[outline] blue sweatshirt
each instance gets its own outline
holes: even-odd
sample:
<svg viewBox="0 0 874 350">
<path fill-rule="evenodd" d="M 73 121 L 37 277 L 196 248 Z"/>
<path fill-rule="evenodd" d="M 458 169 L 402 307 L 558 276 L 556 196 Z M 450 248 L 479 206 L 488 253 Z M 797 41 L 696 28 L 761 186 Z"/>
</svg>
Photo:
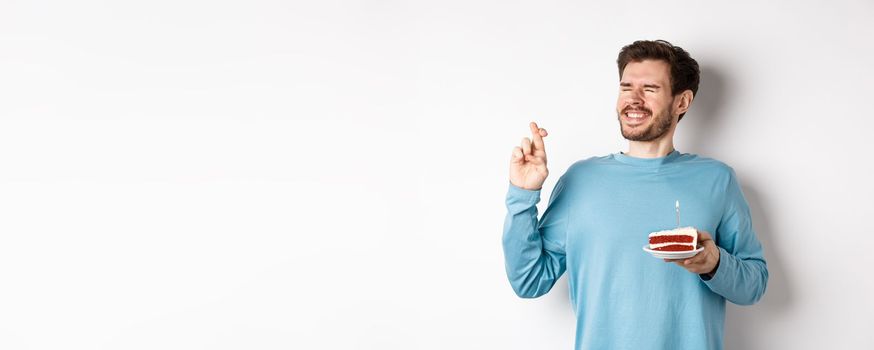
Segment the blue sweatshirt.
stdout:
<svg viewBox="0 0 874 350">
<path fill-rule="evenodd" d="M 739 305 L 749 305 L 757 302 L 765 292 L 768 276 L 762 246 L 753 229 L 748 206 L 732 168 L 719 161 L 676 151 L 660 158 L 636 158 L 620 153 L 577 161 L 558 179 L 542 216 L 538 221 L 539 190 L 525 190 L 510 183 L 506 201 L 508 212 L 504 223 L 503 246 L 507 276 L 516 294 L 524 298 L 535 298 L 547 293 L 562 274 L 567 270 L 571 303 L 577 319 L 576 349 L 660 349 L 681 350 L 722 349 L 726 300 Z M 668 263 L 643 251 L 650 232 L 677 228 L 675 203 L 678 199 L 681 206 L 681 226 L 692 226 L 713 236 L 720 253 L 719 263 L 713 277 L 692 273 L 673 263 Z"/>
</svg>

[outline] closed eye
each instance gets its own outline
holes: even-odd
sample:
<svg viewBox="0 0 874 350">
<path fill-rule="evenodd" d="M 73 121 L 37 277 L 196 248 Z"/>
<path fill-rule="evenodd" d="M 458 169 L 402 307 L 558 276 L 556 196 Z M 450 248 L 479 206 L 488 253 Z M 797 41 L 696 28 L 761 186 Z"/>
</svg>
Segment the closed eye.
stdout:
<svg viewBox="0 0 874 350">
<path fill-rule="evenodd" d="M 647 91 L 654 92 L 660 88 L 660 86 L 655 84 L 646 84 L 645 83 L 644 88 Z"/>
</svg>

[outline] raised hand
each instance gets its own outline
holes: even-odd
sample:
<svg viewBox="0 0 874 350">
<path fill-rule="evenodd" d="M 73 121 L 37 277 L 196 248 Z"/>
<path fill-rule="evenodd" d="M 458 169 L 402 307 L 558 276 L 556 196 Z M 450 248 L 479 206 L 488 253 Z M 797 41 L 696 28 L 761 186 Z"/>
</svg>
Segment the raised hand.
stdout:
<svg viewBox="0 0 874 350">
<path fill-rule="evenodd" d="M 688 259 L 663 259 L 667 262 L 673 262 L 691 272 L 699 274 L 714 274 L 720 258 L 720 252 L 715 242 L 710 234 L 704 231 L 698 231 L 698 243 L 704 247 L 705 250 Z"/>
<path fill-rule="evenodd" d="M 514 185 L 521 188 L 529 190 L 540 190 L 548 175 L 547 162 L 543 138 L 548 135 L 547 131 L 543 128 L 539 128 L 534 121 L 529 124 L 531 130 L 533 141 L 527 137 L 522 139 L 522 144 L 513 149 L 510 165 L 510 182 Z"/>
</svg>

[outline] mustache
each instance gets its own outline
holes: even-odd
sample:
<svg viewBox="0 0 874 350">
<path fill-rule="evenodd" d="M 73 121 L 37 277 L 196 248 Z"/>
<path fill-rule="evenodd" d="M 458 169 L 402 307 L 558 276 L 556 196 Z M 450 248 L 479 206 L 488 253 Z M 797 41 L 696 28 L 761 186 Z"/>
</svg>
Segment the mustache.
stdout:
<svg viewBox="0 0 874 350">
<path fill-rule="evenodd" d="M 630 111 L 645 112 L 648 114 L 652 115 L 652 111 L 649 109 L 645 107 L 639 107 L 627 106 L 629 107 L 625 107 L 622 111 L 623 114 L 628 112 Z"/>
</svg>

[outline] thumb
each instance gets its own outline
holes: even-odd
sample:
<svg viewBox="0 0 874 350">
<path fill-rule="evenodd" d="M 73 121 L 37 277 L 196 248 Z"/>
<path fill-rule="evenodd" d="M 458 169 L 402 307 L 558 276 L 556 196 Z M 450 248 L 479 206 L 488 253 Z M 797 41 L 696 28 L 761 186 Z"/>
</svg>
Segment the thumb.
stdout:
<svg viewBox="0 0 874 350">
<path fill-rule="evenodd" d="M 513 149 L 511 161 L 514 163 L 523 163 L 524 161 L 524 156 L 521 147 L 518 147 L 518 146 Z"/>
</svg>

